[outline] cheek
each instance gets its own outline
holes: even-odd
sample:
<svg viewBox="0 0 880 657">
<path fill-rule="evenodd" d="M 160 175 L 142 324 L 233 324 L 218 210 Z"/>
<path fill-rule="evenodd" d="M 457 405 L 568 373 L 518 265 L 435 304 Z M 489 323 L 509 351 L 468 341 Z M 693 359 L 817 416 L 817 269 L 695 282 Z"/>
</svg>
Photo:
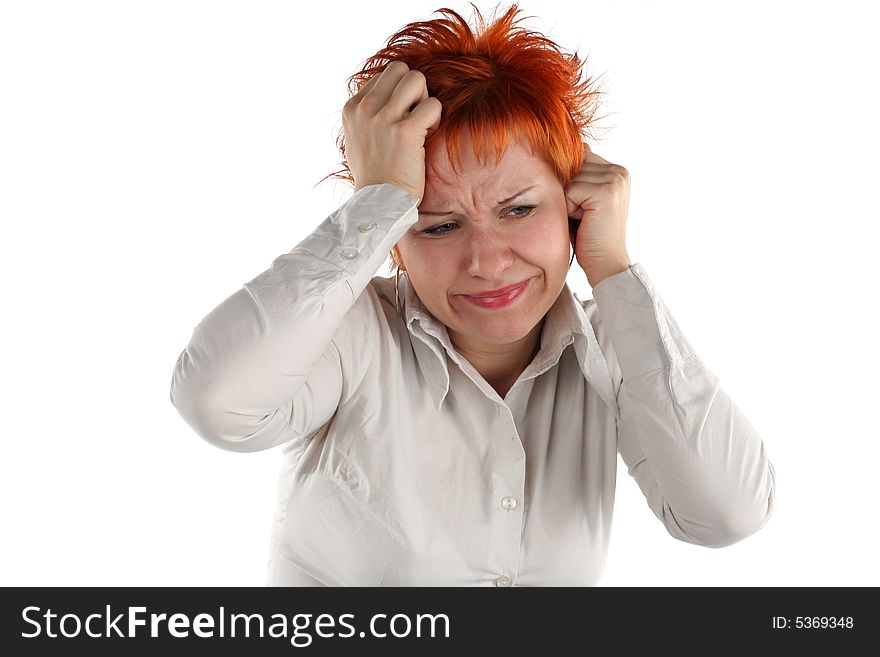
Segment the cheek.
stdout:
<svg viewBox="0 0 880 657">
<path fill-rule="evenodd" d="M 533 251 L 543 253 L 547 257 L 565 257 L 566 262 L 569 256 L 571 244 L 567 218 L 565 215 L 557 216 L 553 215 L 535 223 L 531 228 L 527 237 Z"/>
<path fill-rule="evenodd" d="M 412 278 L 418 280 L 441 282 L 449 279 L 449 272 L 456 270 L 458 265 L 455 261 L 456 251 L 445 248 L 439 245 L 414 240 L 407 244 L 401 244 L 399 248 L 406 267 Z"/>
<path fill-rule="evenodd" d="M 457 289 L 459 285 L 461 266 L 455 255 L 448 254 L 442 249 L 426 247 L 414 246 L 408 250 L 403 250 L 403 256 L 407 265 L 407 275 L 418 296 L 429 309 L 439 317 L 444 317 L 449 304 L 448 293 L 451 289 Z"/>
</svg>

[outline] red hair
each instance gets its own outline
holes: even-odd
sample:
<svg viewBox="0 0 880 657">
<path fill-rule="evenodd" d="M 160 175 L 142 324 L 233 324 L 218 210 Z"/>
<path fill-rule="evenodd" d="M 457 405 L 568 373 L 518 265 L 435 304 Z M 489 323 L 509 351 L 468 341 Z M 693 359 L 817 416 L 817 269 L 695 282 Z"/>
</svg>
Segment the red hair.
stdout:
<svg viewBox="0 0 880 657">
<path fill-rule="evenodd" d="M 524 18 L 515 18 L 521 11 L 515 2 L 502 16 L 487 26 L 478 8 L 470 1 L 480 23 L 476 33 L 457 12 L 448 8 L 435 10 L 446 17 L 408 24 L 389 38 L 385 47 L 366 60 L 362 68 L 347 80 L 351 97 L 392 61 L 400 60 L 425 75 L 428 94 L 437 98 L 442 104 L 441 120 L 437 130 L 426 137 L 425 149 L 437 135 L 444 135 L 450 166 L 458 174 L 461 161 L 461 131 L 466 130 L 472 135 L 474 152 L 478 162 L 483 166 L 490 149 L 494 150 L 496 165 L 512 138 L 523 136 L 535 154 L 545 160 L 565 189 L 582 166 L 584 153 L 584 136 L 593 124 L 601 91 L 593 90 L 591 78 L 580 80 L 583 64 L 576 54 L 567 54 L 555 43 L 541 34 L 517 25 Z M 347 181 L 354 187 L 354 180 L 345 157 L 344 133 L 341 129 L 336 142 L 342 156 L 342 168 L 327 176 Z"/>
</svg>

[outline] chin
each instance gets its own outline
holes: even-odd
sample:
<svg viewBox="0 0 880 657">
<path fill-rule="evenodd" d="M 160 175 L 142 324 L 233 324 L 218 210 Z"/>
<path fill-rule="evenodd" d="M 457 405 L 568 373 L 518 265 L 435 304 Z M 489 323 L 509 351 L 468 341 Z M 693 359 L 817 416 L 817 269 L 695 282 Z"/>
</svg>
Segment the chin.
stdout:
<svg viewBox="0 0 880 657">
<path fill-rule="evenodd" d="M 528 290 L 508 308 L 486 309 L 473 305 L 462 297 L 446 300 L 446 317 L 438 317 L 441 321 L 456 332 L 488 344 L 509 344 L 525 338 L 543 318 L 558 296 L 558 289 L 554 297 L 549 299 L 545 276 L 539 276 L 532 279 Z"/>
<path fill-rule="evenodd" d="M 540 320 L 542 316 L 535 316 L 533 307 L 530 311 L 520 310 L 516 312 L 512 312 L 506 317 L 468 316 L 465 322 L 465 333 L 486 343 L 493 344 L 508 344 L 524 339 Z"/>
</svg>

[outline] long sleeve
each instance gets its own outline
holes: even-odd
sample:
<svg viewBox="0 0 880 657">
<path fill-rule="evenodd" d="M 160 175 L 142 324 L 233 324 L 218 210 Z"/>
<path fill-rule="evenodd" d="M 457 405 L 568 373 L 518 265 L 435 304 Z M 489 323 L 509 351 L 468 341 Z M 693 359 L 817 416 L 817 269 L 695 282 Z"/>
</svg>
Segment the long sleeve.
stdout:
<svg viewBox="0 0 880 657">
<path fill-rule="evenodd" d="M 654 287 L 644 268 L 637 262 L 624 271 L 602 280 L 593 290 L 593 296 L 615 352 L 621 374 L 617 395 L 620 417 L 618 424 L 618 451 L 646 498 L 649 506 L 673 537 L 691 544 L 717 548 L 727 546 L 748 536 L 765 526 L 774 507 L 775 472 L 757 432 L 695 352 Z"/>
<path fill-rule="evenodd" d="M 316 431 L 333 415 L 348 386 L 354 386 L 368 366 L 380 311 L 369 295 L 362 293 L 397 241 L 417 220 L 417 198 L 395 185 L 383 183 L 360 189 L 293 249 L 275 259 L 270 268 L 249 281 L 210 312 L 195 328 L 187 346 L 180 354 L 173 371 L 170 393 L 172 404 L 196 433 L 216 447 L 237 452 L 259 451 Z"/>
</svg>

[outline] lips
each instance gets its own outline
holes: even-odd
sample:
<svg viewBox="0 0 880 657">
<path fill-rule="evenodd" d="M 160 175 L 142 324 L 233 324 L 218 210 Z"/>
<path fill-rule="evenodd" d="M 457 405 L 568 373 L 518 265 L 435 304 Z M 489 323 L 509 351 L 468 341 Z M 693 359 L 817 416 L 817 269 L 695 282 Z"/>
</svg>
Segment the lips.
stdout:
<svg viewBox="0 0 880 657">
<path fill-rule="evenodd" d="M 524 279 L 524 280 L 502 288 L 485 292 L 465 295 L 474 298 L 492 298 L 501 296 L 523 285 L 528 279 Z"/>
<path fill-rule="evenodd" d="M 494 311 L 509 307 L 525 295 L 533 278 L 529 278 L 518 284 L 501 288 L 501 290 L 509 290 L 493 296 L 484 296 L 498 291 L 493 291 L 482 293 L 483 296 L 471 295 L 462 295 L 464 299 L 469 303 L 484 310 Z"/>
</svg>

